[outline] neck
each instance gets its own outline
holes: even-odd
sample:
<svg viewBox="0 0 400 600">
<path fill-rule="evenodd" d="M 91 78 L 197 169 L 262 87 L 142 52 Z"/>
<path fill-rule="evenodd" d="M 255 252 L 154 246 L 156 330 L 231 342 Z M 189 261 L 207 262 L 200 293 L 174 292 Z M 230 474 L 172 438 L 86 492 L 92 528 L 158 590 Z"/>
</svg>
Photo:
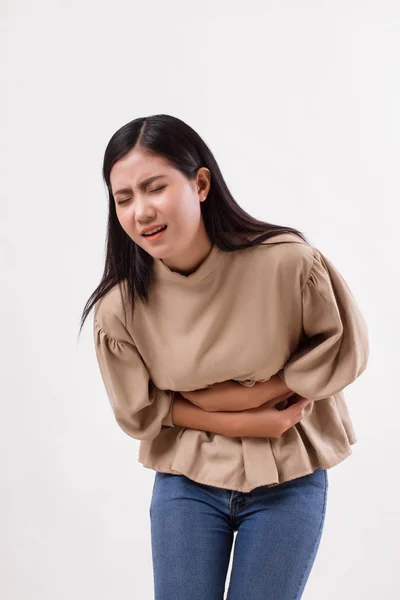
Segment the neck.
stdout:
<svg viewBox="0 0 400 600">
<path fill-rule="evenodd" d="M 175 258 L 174 257 L 170 258 L 162 259 L 162 261 L 171 271 L 187 276 L 197 270 L 210 253 L 213 246 L 208 237 L 206 237 L 192 249 L 182 252 L 180 256 Z"/>
</svg>

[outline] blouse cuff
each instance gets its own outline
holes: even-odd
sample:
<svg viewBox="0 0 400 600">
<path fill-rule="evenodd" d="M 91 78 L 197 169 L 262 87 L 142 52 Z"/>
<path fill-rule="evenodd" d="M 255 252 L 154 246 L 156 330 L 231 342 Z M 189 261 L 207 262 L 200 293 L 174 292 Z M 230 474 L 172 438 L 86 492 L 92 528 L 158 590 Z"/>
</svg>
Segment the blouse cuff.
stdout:
<svg viewBox="0 0 400 600">
<path fill-rule="evenodd" d="M 175 425 L 172 420 L 172 413 L 174 401 L 176 396 L 176 392 L 174 391 L 172 392 L 171 393 L 171 400 L 169 409 L 165 417 L 162 419 L 161 424 L 164 426 L 170 427 L 174 427 Z"/>
</svg>

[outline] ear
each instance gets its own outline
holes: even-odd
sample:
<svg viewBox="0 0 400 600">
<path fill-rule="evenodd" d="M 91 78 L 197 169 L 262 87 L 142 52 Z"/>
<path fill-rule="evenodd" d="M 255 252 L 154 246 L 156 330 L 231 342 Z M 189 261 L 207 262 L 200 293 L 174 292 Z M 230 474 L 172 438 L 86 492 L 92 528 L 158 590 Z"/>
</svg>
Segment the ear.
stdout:
<svg viewBox="0 0 400 600">
<path fill-rule="evenodd" d="M 202 203 L 206 199 L 210 189 L 211 181 L 211 175 L 209 169 L 205 167 L 199 167 L 197 174 L 197 188 L 199 195 L 199 199 Z"/>
</svg>

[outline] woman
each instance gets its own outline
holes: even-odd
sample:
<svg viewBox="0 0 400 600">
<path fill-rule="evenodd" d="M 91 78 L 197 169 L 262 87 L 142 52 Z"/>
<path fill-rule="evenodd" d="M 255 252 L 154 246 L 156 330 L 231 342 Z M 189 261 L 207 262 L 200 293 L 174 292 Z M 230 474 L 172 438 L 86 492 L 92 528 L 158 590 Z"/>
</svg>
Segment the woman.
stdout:
<svg viewBox="0 0 400 600">
<path fill-rule="evenodd" d="M 347 285 L 332 263 L 296 229 L 274 225 L 251 217 L 233 199 L 210 149 L 193 129 L 180 120 L 163 114 L 133 120 L 114 133 L 105 151 L 103 175 L 110 197 L 105 270 L 101 281 L 84 308 L 80 328 L 94 305 L 94 345 L 100 371 L 117 423 L 130 436 L 140 441 L 139 462 L 156 471 L 150 511 L 155 600 L 222 600 L 235 531 L 236 535 L 227 600 L 290 600 L 301 598 L 319 546 L 325 515 L 328 483 L 327 470 L 350 455 L 356 439 L 342 390 L 365 370 L 368 356 L 367 326 Z"/>
</svg>

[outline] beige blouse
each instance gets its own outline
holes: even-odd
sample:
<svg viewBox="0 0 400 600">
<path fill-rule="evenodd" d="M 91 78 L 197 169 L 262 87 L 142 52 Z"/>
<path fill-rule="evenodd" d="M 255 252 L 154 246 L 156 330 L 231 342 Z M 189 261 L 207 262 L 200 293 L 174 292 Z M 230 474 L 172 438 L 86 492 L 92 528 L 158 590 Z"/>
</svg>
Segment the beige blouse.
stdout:
<svg viewBox="0 0 400 600">
<path fill-rule="evenodd" d="M 282 234 L 255 247 L 225 253 L 215 245 L 196 271 L 187 276 L 170 270 L 160 259 L 154 259 L 148 306 L 137 299 L 132 317 L 124 286 L 114 286 L 95 306 L 93 325 L 95 350 L 101 375 L 116 421 L 125 433 L 140 441 L 138 460 L 144 467 L 159 471 L 184 475 L 196 482 L 246 492 L 263 485 L 274 485 L 312 472 L 317 468 L 330 468 L 349 456 L 356 438 L 343 392 L 366 368 L 369 349 L 366 323 L 346 282 L 329 260 L 317 249 L 292 234 Z M 234 380 L 248 386 L 268 379 L 277 373 L 284 379 L 290 389 L 313 400 L 305 409 L 303 419 L 278 438 L 235 438 L 174 425 L 170 419 L 174 392 L 201 389 L 218 382 Z M 124 314 L 122 293 L 127 309 Z"/>
</svg>

